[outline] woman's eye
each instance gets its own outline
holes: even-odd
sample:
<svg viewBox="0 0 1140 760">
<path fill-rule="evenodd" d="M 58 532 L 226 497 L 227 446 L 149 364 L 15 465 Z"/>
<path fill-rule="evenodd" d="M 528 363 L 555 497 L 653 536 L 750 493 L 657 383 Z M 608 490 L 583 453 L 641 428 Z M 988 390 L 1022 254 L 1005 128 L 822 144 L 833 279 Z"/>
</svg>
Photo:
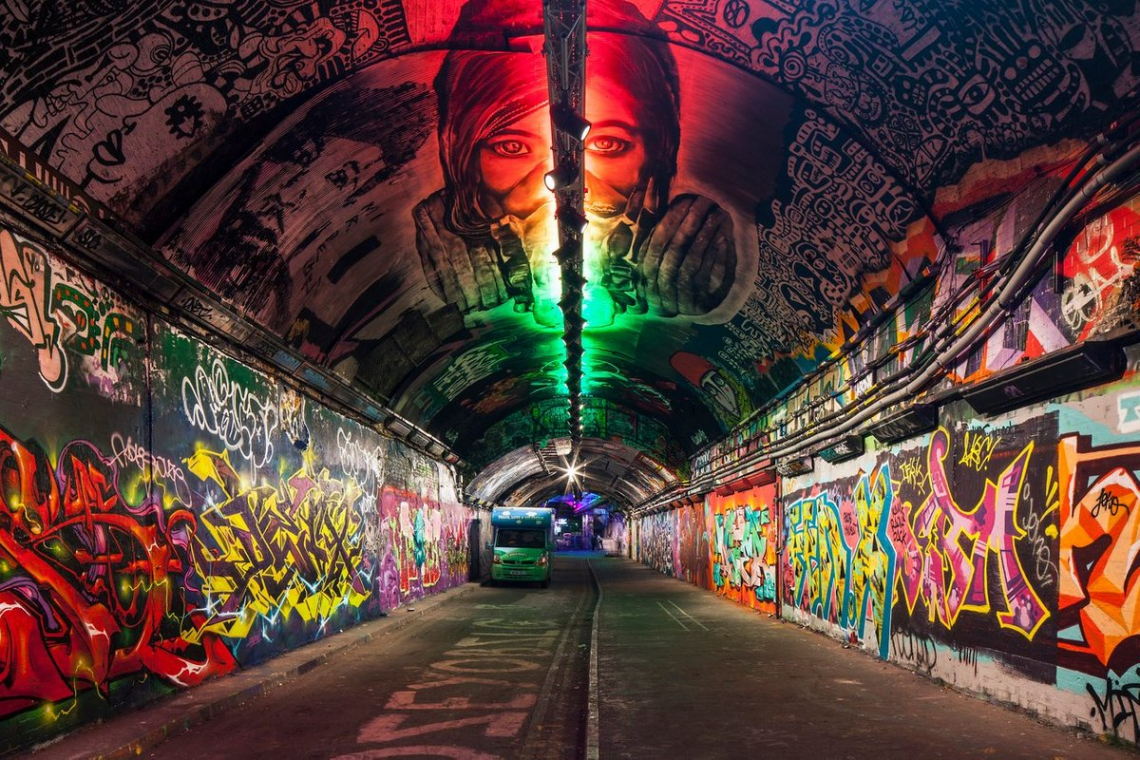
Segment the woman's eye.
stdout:
<svg viewBox="0 0 1140 760">
<path fill-rule="evenodd" d="M 515 139 L 505 139 L 503 140 L 494 141 L 489 144 L 490 149 L 498 155 L 506 157 L 518 157 L 530 153 L 530 149 L 525 142 Z"/>
<path fill-rule="evenodd" d="M 626 152 L 632 144 L 628 141 L 617 137 L 609 136 L 598 136 L 591 140 L 588 147 L 590 151 L 597 153 L 610 154 L 616 154 Z"/>
</svg>

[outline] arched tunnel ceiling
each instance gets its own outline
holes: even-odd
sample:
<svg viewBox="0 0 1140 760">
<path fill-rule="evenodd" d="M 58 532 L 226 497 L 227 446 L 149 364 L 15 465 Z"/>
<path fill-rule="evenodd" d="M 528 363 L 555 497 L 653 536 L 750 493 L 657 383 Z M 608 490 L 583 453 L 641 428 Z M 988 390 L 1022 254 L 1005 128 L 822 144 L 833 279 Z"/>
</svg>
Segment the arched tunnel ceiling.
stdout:
<svg viewBox="0 0 1140 760">
<path fill-rule="evenodd" d="M 676 484 L 676 479 L 667 468 L 642 452 L 618 442 L 586 438 L 577 449 L 570 451 L 569 438 L 553 439 L 545 447 L 523 446 L 508 453 L 483 469 L 469 484 L 467 490 L 470 495 L 489 503 L 513 506 L 533 505 L 553 498 L 594 493 L 620 508 L 632 507 Z M 560 449 L 571 453 L 559 454 L 559 444 L 566 444 Z"/>
<path fill-rule="evenodd" d="M 223 0 L 190 3 L 153 0 L 9 0 L 0 14 L 0 128 L 37 152 L 139 236 L 251 319 L 445 441 L 476 466 L 566 433 L 563 357 L 549 198 L 540 185 L 550 147 L 539 1 Z M 941 246 L 934 194 L 981 160 L 1023 156 L 1026 149 L 1093 134 L 1127 106 L 1137 79 L 1138 15 L 1135 2 L 913 2 L 909 0 L 642 0 L 634 4 L 590 0 L 587 116 L 597 124 L 586 145 L 591 229 L 586 255 L 584 434 L 642 451 L 673 468 L 803 375 L 876 314 Z"/>
</svg>

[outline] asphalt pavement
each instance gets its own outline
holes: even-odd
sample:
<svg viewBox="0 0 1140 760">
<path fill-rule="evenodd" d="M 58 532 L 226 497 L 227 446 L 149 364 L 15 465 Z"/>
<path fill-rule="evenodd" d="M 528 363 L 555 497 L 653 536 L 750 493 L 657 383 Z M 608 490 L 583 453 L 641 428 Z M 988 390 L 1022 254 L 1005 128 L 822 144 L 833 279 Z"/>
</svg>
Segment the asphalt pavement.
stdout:
<svg viewBox="0 0 1140 760">
<path fill-rule="evenodd" d="M 1045 725 L 1024 714 L 972 698 L 825 637 L 750 610 L 631 561 L 582 552 L 557 555 L 554 582 L 548 590 L 532 584 L 491 588 L 470 584 L 393 611 L 390 616 L 328 638 L 270 662 L 68 736 L 32 755 L 37 760 L 101 757 L 194 758 L 335 758 L 339 760 L 390 757 L 493 759 L 817 758 L 821 759 L 944 758 L 1136 758 L 1136 752 L 1111 747 L 1072 731 Z"/>
</svg>

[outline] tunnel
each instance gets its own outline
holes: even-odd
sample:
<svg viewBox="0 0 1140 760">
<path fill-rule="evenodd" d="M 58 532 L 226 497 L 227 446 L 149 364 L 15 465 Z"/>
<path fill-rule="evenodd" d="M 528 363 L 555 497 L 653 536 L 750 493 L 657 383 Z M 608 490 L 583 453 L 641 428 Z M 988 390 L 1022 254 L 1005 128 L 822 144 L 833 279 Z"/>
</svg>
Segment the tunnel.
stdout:
<svg viewBox="0 0 1140 760">
<path fill-rule="evenodd" d="M 16 753 L 192 695 L 407 617 L 564 598 L 566 619 L 594 624 L 552 637 L 604 698 L 531 709 L 580 690 L 560 674 L 507 699 L 515 718 L 470 729 L 526 735 L 535 756 L 662 756 L 606 733 L 606 725 L 646 723 L 632 705 L 674 705 L 654 686 L 619 705 L 604 678 L 639 684 L 638 650 L 616 636 L 649 614 L 676 637 L 722 630 L 747 651 L 801 631 L 829 656 L 786 661 L 827 674 L 849 660 L 1005 705 L 1050 725 L 1133 748 L 1139 740 L 1140 541 L 1140 8 L 1134 0 L 432 0 L 2 0 L 0 21 L 0 753 Z M 551 590 L 490 589 L 494 508 L 553 509 L 561 549 Z M 372 724 L 370 757 L 411 755 L 399 722 Z M 701 655 L 690 639 L 650 639 L 671 669 Z M 443 750 L 443 757 L 521 756 L 502 749 Z M 716 657 L 743 673 L 756 662 L 745 651 Z M 541 732 L 559 724 L 579 738 L 567 746 Z M 799 743 L 785 725 L 763 741 Z M 900 710 L 901 690 L 872 709 Z"/>
</svg>

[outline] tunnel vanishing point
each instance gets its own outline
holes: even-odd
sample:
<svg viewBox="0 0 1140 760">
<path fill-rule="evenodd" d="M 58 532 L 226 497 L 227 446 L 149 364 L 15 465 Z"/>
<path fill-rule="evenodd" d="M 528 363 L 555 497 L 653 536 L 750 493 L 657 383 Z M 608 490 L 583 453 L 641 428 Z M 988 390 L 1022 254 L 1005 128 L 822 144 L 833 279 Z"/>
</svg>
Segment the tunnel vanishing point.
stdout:
<svg viewBox="0 0 1140 760">
<path fill-rule="evenodd" d="M 1140 6 L 1133 0 L 438 0 L 2 0 L 0 21 L 0 752 L 22 750 L 109 715 L 251 666 L 488 573 L 491 506 L 556 508 L 563 546 L 599 547 L 957 687 L 1129 745 L 1140 741 L 1140 375 Z"/>
</svg>

